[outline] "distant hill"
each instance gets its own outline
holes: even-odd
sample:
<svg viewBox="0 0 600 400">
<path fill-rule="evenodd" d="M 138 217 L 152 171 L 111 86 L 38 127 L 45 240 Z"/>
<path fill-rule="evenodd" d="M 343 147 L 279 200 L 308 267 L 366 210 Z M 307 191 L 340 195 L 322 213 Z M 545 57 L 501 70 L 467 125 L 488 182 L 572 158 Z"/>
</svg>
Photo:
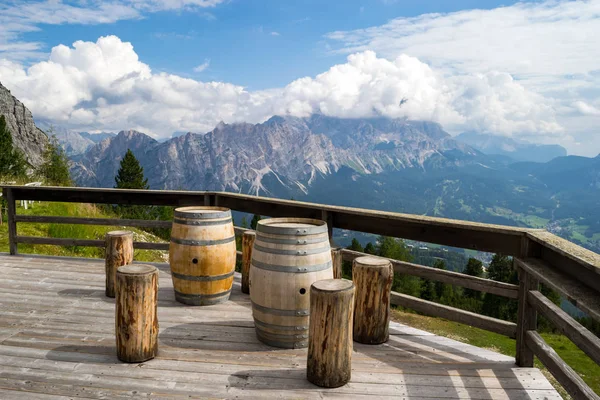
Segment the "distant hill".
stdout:
<svg viewBox="0 0 600 400">
<path fill-rule="evenodd" d="M 562 157 L 567 155 L 566 149 L 559 145 L 549 145 L 535 144 L 517 140 L 507 137 L 471 132 L 466 132 L 457 136 L 456 139 L 465 143 L 477 149 L 486 154 L 506 156 L 511 158 L 516 161 L 546 162 L 558 157 Z"/>
<path fill-rule="evenodd" d="M 0 83 L 0 115 L 4 115 L 6 119 L 8 128 L 12 136 L 14 145 L 21 150 L 22 150 L 29 165 L 34 168 L 39 167 L 43 162 L 43 155 L 48 143 L 48 138 L 46 134 L 35 125 L 31 112 L 22 102 L 12 95 L 10 91 Z"/>
</svg>

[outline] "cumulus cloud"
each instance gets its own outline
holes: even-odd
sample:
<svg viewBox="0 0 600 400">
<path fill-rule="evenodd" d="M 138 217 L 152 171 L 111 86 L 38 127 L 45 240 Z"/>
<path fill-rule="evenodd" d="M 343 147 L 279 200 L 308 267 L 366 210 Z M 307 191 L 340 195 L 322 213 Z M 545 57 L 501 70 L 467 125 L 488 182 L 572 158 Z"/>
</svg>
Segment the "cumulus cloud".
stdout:
<svg viewBox="0 0 600 400">
<path fill-rule="evenodd" d="M 599 71 L 600 49 L 596 39 L 600 34 L 600 0 L 546 0 L 537 2 L 519 2 L 513 5 L 486 10 L 478 9 L 396 18 L 382 25 L 356 30 L 332 32 L 326 35 L 326 46 L 334 53 L 350 54 L 370 50 L 390 60 L 402 54 L 413 56 L 426 63 L 446 78 L 447 84 L 454 86 L 459 95 L 452 103 L 460 115 L 468 115 L 467 126 L 481 127 L 493 133 L 528 135 L 531 131 L 544 132 L 561 132 L 560 141 L 567 146 L 574 143 L 572 135 L 579 136 L 579 142 L 590 141 L 594 127 L 600 125 L 600 75 Z M 490 89 L 489 95 L 483 94 Z"/>
<path fill-rule="evenodd" d="M 298 79 L 284 87 L 258 91 L 249 91 L 243 87 L 223 82 L 204 82 L 171 74 L 153 72 L 148 65 L 140 61 L 132 45 L 114 36 L 100 37 L 96 42 L 75 42 L 72 47 L 61 45 L 53 48 L 48 60 L 25 67 L 13 61 L 0 61 L 0 80 L 32 110 L 35 117 L 74 129 L 87 130 L 118 130 L 132 128 L 167 138 L 174 131 L 208 131 L 221 120 L 228 122 L 260 122 L 276 114 L 304 116 L 317 112 L 333 116 L 348 117 L 385 116 L 438 121 L 448 128 L 499 131 L 510 135 L 516 132 L 558 133 L 562 127 L 556 122 L 551 102 L 542 96 L 527 90 L 508 74 L 494 72 L 449 78 L 415 57 L 401 55 L 392 60 L 379 57 L 370 50 L 350 55 L 345 63 L 334 66 L 318 76 Z"/>
</svg>

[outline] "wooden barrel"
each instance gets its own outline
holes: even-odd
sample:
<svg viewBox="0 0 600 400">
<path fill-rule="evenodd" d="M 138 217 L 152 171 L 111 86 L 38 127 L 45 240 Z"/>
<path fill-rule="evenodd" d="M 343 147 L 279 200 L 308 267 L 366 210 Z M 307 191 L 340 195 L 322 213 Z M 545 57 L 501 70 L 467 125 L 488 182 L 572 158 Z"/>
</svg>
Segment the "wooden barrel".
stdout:
<svg viewBox="0 0 600 400">
<path fill-rule="evenodd" d="M 174 213 L 169 254 L 169 258 L 176 300 L 184 304 L 193 305 L 211 305 L 227 301 L 231 291 L 236 259 L 236 245 L 230 209 L 216 207 L 194 206 L 177 208 Z"/>
<path fill-rule="evenodd" d="M 271 346 L 285 348 L 302 348 L 308 346 L 309 311 L 310 305 L 310 286 L 316 281 L 333 278 L 332 264 L 327 225 L 324 221 L 298 218 L 275 218 L 258 221 L 250 271 L 250 293 L 257 336 L 260 341 Z"/>
</svg>

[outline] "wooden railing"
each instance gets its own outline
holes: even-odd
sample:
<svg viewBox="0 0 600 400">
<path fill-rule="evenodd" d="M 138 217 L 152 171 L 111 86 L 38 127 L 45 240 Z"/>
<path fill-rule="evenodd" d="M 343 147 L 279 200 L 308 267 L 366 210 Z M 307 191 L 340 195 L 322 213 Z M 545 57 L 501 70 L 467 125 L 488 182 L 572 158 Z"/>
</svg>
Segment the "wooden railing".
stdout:
<svg viewBox="0 0 600 400">
<path fill-rule="evenodd" d="M 600 340 L 538 291 L 540 283 L 554 289 L 593 319 L 600 321 L 600 256 L 543 230 L 511 227 L 413 215 L 275 199 L 221 192 L 168 191 L 6 186 L 2 192 L 8 203 L 7 212 L 10 254 L 18 254 L 18 243 L 104 247 L 104 240 L 71 239 L 21 236 L 17 234 L 17 223 L 53 223 L 122 226 L 153 228 L 170 228 L 171 221 L 162 221 L 18 215 L 15 206 L 16 200 L 134 205 L 160 205 L 167 206 L 210 205 L 227 207 L 233 210 L 273 217 L 290 216 L 322 219 L 328 223 L 330 234 L 336 228 L 503 254 L 512 256 L 519 275 L 519 286 L 391 259 L 396 273 L 420 277 L 518 300 L 518 317 L 515 323 L 485 316 L 399 293 L 392 292 L 392 304 L 409 308 L 428 315 L 445 318 L 516 338 L 516 364 L 522 367 L 532 367 L 536 355 L 570 394 L 577 398 L 599 398 L 536 332 L 537 313 L 541 313 L 593 360 L 600 365 Z M 135 248 L 168 250 L 168 243 L 135 242 Z M 340 260 L 350 261 L 364 254 L 339 248 Z M 236 228 L 239 235 L 244 230 Z"/>
</svg>

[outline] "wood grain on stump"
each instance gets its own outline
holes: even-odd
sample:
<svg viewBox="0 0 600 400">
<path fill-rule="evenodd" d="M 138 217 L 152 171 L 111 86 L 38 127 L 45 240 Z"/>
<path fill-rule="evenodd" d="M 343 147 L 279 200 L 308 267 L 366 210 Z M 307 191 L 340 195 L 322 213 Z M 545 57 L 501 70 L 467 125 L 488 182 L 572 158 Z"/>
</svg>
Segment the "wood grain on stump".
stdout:
<svg viewBox="0 0 600 400">
<path fill-rule="evenodd" d="M 252 257 L 252 251 L 255 239 L 256 239 L 256 233 L 253 231 L 247 231 L 243 233 L 242 240 L 242 265 L 241 272 L 242 276 L 241 285 L 241 289 L 242 293 L 248 294 L 250 293 L 249 284 L 249 274 Z"/>
<path fill-rule="evenodd" d="M 334 279 L 342 279 L 342 250 L 338 248 L 336 248 L 331 250 L 332 259 L 333 273 Z"/>
<path fill-rule="evenodd" d="M 380 344 L 386 342 L 389 338 L 390 300 L 390 293 L 393 281 L 393 267 L 389 260 L 372 257 L 360 257 L 354 260 L 352 272 L 354 284 L 356 285 L 356 292 L 354 310 L 354 316 L 353 337 L 356 342 L 367 344 Z"/>
<path fill-rule="evenodd" d="M 106 280 L 106 296 L 113 298 L 115 297 L 115 282 L 117 269 L 121 266 L 131 264 L 133 261 L 133 233 L 130 231 L 111 231 L 106 234 L 105 239 L 105 258 Z"/>
<path fill-rule="evenodd" d="M 315 282 L 311 287 L 310 294 L 310 315 L 307 366 L 307 379 L 318 386 L 332 388 L 341 386 L 347 383 L 351 377 L 351 359 L 353 347 L 352 334 L 352 325 L 355 287 L 352 281 L 341 279 L 328 279 Z"/>
<path fill-rule="evenodd" d="M 116 278 L 116 303 L 115 324 L 117 355 L 121 361 L 130 362 L 142 362 L 154 358 L 158 349 L 158 332 L 159 328 L 157 314 L 158 282 L 158 271 L 154 266 L 137 264 L 118 267 Z"/>
</svg>

